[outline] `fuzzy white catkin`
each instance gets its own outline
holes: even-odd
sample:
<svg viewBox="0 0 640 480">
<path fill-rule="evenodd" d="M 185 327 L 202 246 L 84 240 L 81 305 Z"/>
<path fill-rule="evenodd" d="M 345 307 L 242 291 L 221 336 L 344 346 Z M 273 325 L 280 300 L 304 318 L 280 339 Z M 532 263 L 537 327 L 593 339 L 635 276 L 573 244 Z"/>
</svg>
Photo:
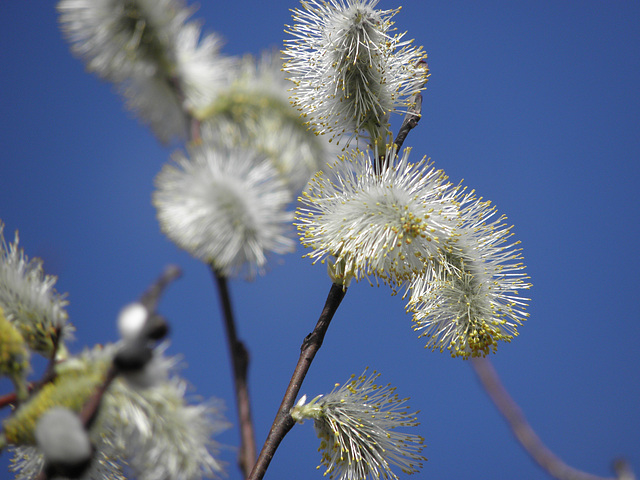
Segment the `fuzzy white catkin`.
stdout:
<svg viewBox="0 0 640 480">
<path fill-rule="evenodd" d="M 396 160 L 395 149 L 390 149 L 384 161 L 388 165 L 378 172 L 374 166 L 374 160 L 379 158 L 377 152 L 351 152 L 337 161 L 327 173 L 320 172 L 310 181 L 301 198 L 296 215 L 301 244 L 314 250 L 306 255 L 316 261 L 335 256 L 334 270 L 339 269 L 344 280 L 373 276 L 396 287 L 429 269 L 433 258 L 438 256 L 441 242 L 453 232 L 458 214 L 458 207 L 454 201 L 456 190 L 447 180 L 446 174 L 422 160 L 415 164 L 408 161 L 410 149 L 406 149 Z"/>
<path fill-rule="evenodd" d="M 292 251 L 296 245 L 288 235 L 293 214 L 287 210 L 292 195 L 269 160 L 262 154 L 251 148 L 231 148 L 205 143 L 198 146 L 190 146 L 188 158 L 181 152 L 175 153 L 173 162 L 165 165 L 155 180 L 157 189 L 152 195 L 162 230 L 174 243 L 202 261 L 209 263 L 229 277 L 245 271 L 248 278 L 263 272 L 269 253 L 282 254 Z"/>
<path fill-rule="evenodd" d="M 371 140 L 379 138 L 384 140 L 390 113 L 409 106 L 411 96 L 423 89 L 428 77 L 427 69 L 423 68 L 425 55 L 421 47 L 415 48 L 411 41 L 403 40 L 403 34 L 393 34 L 393 17 L 399 10 L 377 10 L 378 0 L 338 0 L 322 1 L 310 0 L 302 2 L 302 7 L 293 11 L 294 25 L 286 28 L 291 37 L 285 40 L 285 70 L 293 84 L 291 101 L 299 109 L 316 132 L 336 137 L 346 134 L 351 138 L 359 136 L 361 131 L 366 131 Z"/>
</svg>

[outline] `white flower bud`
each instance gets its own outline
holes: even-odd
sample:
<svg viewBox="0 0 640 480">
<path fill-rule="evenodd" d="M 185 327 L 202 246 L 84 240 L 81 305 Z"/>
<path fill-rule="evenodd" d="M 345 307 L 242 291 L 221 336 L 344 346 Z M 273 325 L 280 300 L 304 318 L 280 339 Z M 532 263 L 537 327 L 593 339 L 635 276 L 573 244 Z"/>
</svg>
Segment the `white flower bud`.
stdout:
<svg viewBox="0 0 640 480">
<path fill-rule="evenodd" d="M 62 407 L 54 407 L 44 413 L 37 423 L 35 433 L 37 444 L 42 451 L 48 463 L 54 465 L 62 464 L 68 466 L 79 465 L 87 462 L 92 457 L 92 449 L 87 432 L 78 416 L 70 410 Z"/>
<path fill-rule="evenodd" d="M 148 318 L 148 310 L 140 303 L 136 302 L 126 306 L 121 310 L 117 321 L 119 333 L 124 340 L 133 340 L 138 337 L 144 326 Z"/>
</svg>

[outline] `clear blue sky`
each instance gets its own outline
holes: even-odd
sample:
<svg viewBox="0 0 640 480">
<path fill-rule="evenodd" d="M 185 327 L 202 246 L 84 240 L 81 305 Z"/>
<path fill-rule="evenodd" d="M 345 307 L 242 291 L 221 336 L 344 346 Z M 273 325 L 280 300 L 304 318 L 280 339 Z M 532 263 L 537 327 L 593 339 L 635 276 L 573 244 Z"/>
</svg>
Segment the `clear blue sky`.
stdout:
<svg viewBox="0 0 640 480">
<path fill-rule="evenodd" d="M 424 97 L 424 119 L 406 140 L 415 160 L 426 154 L 456 182 L 461 179 L 506 214 L 523 246 L 527 270 L 532 279 L 530 317 L 512 344 L 502 345 L 492 359 L 505 384 L 545 443 L 571 466 L 607 476 L 611 459 L 624 454 L 640 474 L 640 312 L 638 308 L 640 256 L 634 249 L 640 244 L 640 3 L 629 1 L 481 1 L 406 1 L 395 25 L 425 47 L 432 75 Z M 235 423 L 231 376 L 215 290 L 207 268 L 178 249 L 160 233 L 151 202 L 152 181 L 171 151 L 158 145 L 153 136 L 126 112 L 111 86 L 86 73 L 59 33 L 53 2 L 1 1 L 0 6 L 0 218 L 6 223 L 5 236 L 10 240 L 17 228 L 28 255 L 44 257 L 46 270 L 59 276 L 58 291 L 69 292 L 69 314 L 78 331 L 72 349 L 117 339 L 115 319 L 120 307 L 136 298 L 169 262 L 182 266 L 185 276 L 168 290 L 160 309 L 173 324 L 171 353 L 182 354 L 187 365 L 183 372 L 201 396 L 225 399 L 228 417 Z M 423 349 L 399 298 L 364 282 L 351 286 L 301 391 L 315 397 L 368 366 L 379 370 L 420 413 L 428 460 L 419 478 L 548 479 L 521 450 L 465 362 Z M 258 443 L 265 437 L 295 363 L 302 339 L 313 327 L 330 286 L 323 267 L 311 265 L 299 249 L 254 282 L 231 282 L 241 335 L 253 355 L 250 376 Z M 196 16 L 226 39 L 225 54 L 239 55 L 281 45 L 294 1 L 202 2 Z M 320 479 L 318 443 L 310 423 L 295 428 L 279 449 L 266 478 Z M 234 450 L 223 451 L 231 480 L 239 479 Z M 235 427 L 218 438 L 226 445 L 238 444 Z M 386 9 L 400 5 L 382 0 L 379 6 Z"/>
</svg>

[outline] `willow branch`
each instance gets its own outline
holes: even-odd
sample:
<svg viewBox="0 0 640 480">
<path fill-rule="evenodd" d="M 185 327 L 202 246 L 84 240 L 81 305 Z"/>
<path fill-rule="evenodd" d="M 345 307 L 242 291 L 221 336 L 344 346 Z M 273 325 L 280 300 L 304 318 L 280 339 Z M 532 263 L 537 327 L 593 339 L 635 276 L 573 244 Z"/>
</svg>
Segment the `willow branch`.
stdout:
<svg viewBox="0 0 640 480">
<path fill-rule="evenodd" d="M 412 96 L 411 104 L 412 106 L 408 109 L 400 128 L 395 138 L 394 143 L 396 147 L 396 155 L 400 151 L 409 132 L 416 127 L 421 117 L 422 101 L 422 95 L 418 92 Z M 374 173 L 380 173 L 389 166 L 390 157 L 385 152 L 374 159 L 373 163 Z"/>
<path fill-rule="evenodd" d="M 587 473 L 569 466 L 547 448 L 529 424 L 519 407 L 501 383 L 497 373 L 488 359 L 484 358 L 472 358 L 471 363 L 482 385 L 510 427 L 515 436 L 525 450 L 539 466 L 551 476 L 560 480 L 616 480 L 610 477 L 601 477 Z M 614 465 L 618 480 L 631 480 L 635 478 L 624 460 L 617 460 Z"/>
<path fill-rule="evenodd" d="M 241 441 L 240 449 L 238 455 L 238 464 L 245 479 L 256 461 L 256 449 L 254 428 L 252 419 L 247 377 L 248 377 L 249 354 L 243 342 L 238 339 L 226 277 L 212 267 L 211 269 L 217 285 L 222 308 L 227 339 L 232 365 Z"/>
<path fill-rule="evenodd" d="M 400 151 L 409 132 L 416 127 L 421 118 L 422 103 L 423 97 L 419 92 L 413 95 L 412 102 L 413 106 L 409 108 L 403 120 L 403 122 L 398 132 L 394 141 L 398 152 Z"/>
<path fill-rule="evenodd" d="M 273 423 L 258 459 L 247 480 L 262 480 L 269 465 L 278 447 L 286 435 L 295 424 L 290 412 L 298 395 L 304 379 L 316 354 L 322 345 L 326 333 L 332 319 L 346 293 L 346 288 L 333 284 L 328 295 L 325 305 L 314 329 L 303 341 L 299 359 Z"/>
<path fill-rule="evenodd" d="M 177 76 L 168 76 L 166 80 L 168 87 L 173 90 L 173 91 L 176 96 L 177 103 L 182 106 L 182 112 L 184 115 L 185 126 L 187 131 L 188 140 L 193 143 L 199 143 L 201 140 L 201 123 L 187 106 L 186 97 L 182 84 L 182 80 Z"/>
<path fill-rule="evenodd" d="M 156 309 L 161 296 L 168 285 L 177 279 L 182 275 L 182 271 L 178 266 L 172 265 L 168 265 L 162 273 L 151 286 L 150 285 L 140 298 L 140 303 L 144 305 L 149 312 L 154 312 Z"/>
<path fill-rule="evenodd" d="M 85 404 L 79 416 L 86 430 L 89 431 L 96 417 L 103 398 L 108 389 L 119 373 L 118 369 L 113 364 L 107 372 L 104 380 Z"/>
<path fill-rule="evenodd" d="M 42 378 L 38 381 L 33 383 L 29 383 L 26 388 L 29 393 L 30 394 L 41 389 L 45 385 L 53 381 L 56 377 L 56 373 L 54 368 L 47 367 L 47 368 Z M 12 406 L 16 407 L 19 402 L 18 396 L 16 392 L 12 392 L 0 396 L 0 409 L 8 406 Z"/>
<path fill-rule="evenodd" d="M 0 396 L 0 408 L 3 408 L 8 406 L 13 405 L 17 402 L 17 395 L 15 392 L 11 392 Z M 31 383 L 28 387 L 28 388 L 30 392 L 33 387 Z"/>
<path fill-rule="evenodd" d="M 44 385 L 53 381 L 56 377 L 56 373 L 55 369 L 57 353 L 60 345 L 60 329 L 56 327 L 56 332 L 54 336 L 53 350 L 42 378 L 38 381 L 33 383 L 28 383 L 26 386 L 26 390 L 28 394 L 39 391 Z M 17 392 L 13 392 L 0 396 L 0 409 L 10 405 L 17 407 L 20 401 L 24 401 L 26 399 L 20 399 Z"/>
<path fill-rule="evenodd" d="M 0 396 L 0 409 L 10 406 L 15 407 L 19 404 L 18 396 L 16 392 L 11 392 Z M 45 376 L 40 380 L 34 383 L 30 383 L 26 386 L 27 390 L 30 394 L 35 390 L 39 389 L 47 383 L 52 382 L 56 375 L 51 375 L 49 376 Z"/>
</svg>

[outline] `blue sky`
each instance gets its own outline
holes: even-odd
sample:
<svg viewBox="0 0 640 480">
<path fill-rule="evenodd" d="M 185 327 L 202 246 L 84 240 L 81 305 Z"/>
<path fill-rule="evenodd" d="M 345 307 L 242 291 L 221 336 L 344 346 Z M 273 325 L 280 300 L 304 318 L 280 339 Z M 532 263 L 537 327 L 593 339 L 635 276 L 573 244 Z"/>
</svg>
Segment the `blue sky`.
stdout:
<svg viewBox="0 0 640 480">
<path fill-rule="evenodd" d="M 431 76 L 424 98 L 423 119 L 404 144 L 413 147 L 413 159 L 428 156 L 456 183 L 460 180 L 497 205 L 515 226 L 532 284 L 529 318 L 512 344 L 501 345 L 492 360 L 503 381 L 545 443 L 570 465 L 600 475 L 610 475 L 609 461 L 622 454 L 640 471 L 640 314 L 637 306 L 640 257 L 633 249 L 640 243 L 639 211 L 640 199 L 640 4 L 636 2 L 560 2 L 544 1 L 428 2 L 408 0 L 396 18 L 396 26 L 427 50 Z M 160 311 L 173 323 L 171 353 L 184 356 L 184 373 L 199 396 L 223 398 L 230 421 L 235 422 L 231 377 L 216 293 L 207 268 L 178 249 L 161 234 L 150 201 L 154 177 L 171 153 L 127 112 L 111 86 L 84 72 L 83 64 L 72 56 L 58 29 L 54 2 L 1 2 L 0 7 L 0 105 L 3 119 L 0 137 L 0 214 L 8 240 L 17 229 L 27 254 L 44 258 L 46 271 L 59 276 L 58 291 L 68 292 L 70 320 L 78 327 L 72 350 L 117 339 L 115 319 L 121 306 L 135 299 L 169 262 L 182 266 L 185 275 L 165 294 Z M 428 460 L 419 478 L 548 479 L 523 453 L 465 362 L 423 349 L 399 298 L 363 282 L 351 286 L 301 390 L 314 397 L 370 365 L 419 411 Z M 250 377 L 258 444 L 264 440 L 296 360 L 302 339 L 313 328 L 330 286 L 324 267 L 312 265 L 297 252 L 277 260 L 263 279 L 230 283 L 241 335 L 253 355 Z M 281 46 L 294 1 L 203 2 L 195 16 L 226 39 L 224 54 L 241 55 Z M 265 478 L 320 478 L 318 444 L 311 423 L 295 427 L 278 451 Z M 231 480 L 240 478 L 232 448 L 223 451 Z M 238 445 L 235 427 L 218 438 L 225 445 Z M 379 8 L 394 8 L 400 4 L 382 0 Z"/>
</svg>

